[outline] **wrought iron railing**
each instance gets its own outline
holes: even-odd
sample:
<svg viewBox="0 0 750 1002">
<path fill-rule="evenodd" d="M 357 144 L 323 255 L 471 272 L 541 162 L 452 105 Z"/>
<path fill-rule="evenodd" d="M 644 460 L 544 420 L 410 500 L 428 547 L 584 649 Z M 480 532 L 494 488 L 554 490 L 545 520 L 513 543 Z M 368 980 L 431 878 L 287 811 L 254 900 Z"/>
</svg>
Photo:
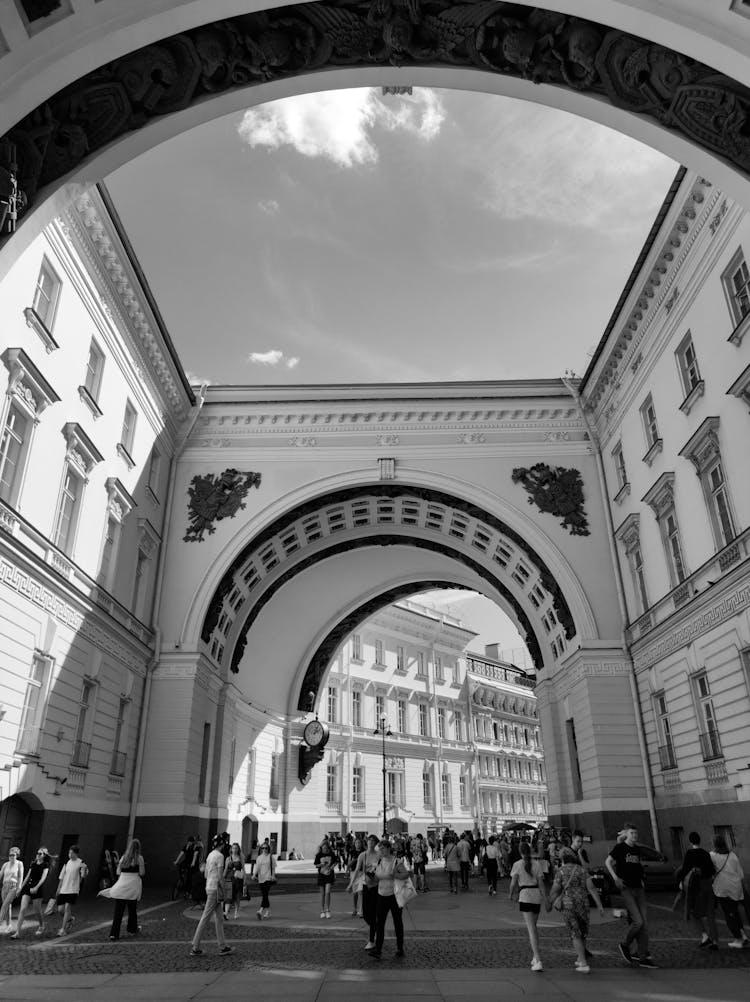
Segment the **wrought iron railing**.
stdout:
<svg viewBox="0 0 750 1002">
<path fill-rule="evenodd" d="M 82 741 L 76 741 L 73 746 L 73 750 L 71 758 L 71 765 L 80 768 L 88 768 L 91 749 L 91 743 Z"/>
</svg>

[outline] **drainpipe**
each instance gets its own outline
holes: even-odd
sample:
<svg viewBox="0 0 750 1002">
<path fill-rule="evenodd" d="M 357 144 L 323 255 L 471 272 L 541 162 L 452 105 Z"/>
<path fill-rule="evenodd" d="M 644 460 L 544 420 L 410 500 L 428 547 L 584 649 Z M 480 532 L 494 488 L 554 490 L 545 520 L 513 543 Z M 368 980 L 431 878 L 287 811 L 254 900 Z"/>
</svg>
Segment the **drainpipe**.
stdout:
<svg viewBox="0 0 750 1002">
<path fill-rule="evenodd" d="M 636 720 L 636 728 L 645 784 L 654 847 L 661 852 L 661 847 L 655 807 L 655 795 L 648 754 L 636 673 L 630 645 L 627 641 L 625 625 L 628 621 L 628 614 L 624 590 L 619 552 L 616 545 L 605 472 L 599 439 L 592 427 L 576 386 L 566 377 L 561 377 L 563 383 L 574 398 L 594 449 L 600 490 L 602 497 L 607 527 L 610 553 L 615 570 L 615 579 L 622 624 L 621 643 L 627 657 L 630 669 L 629 676 L 631 694 Z"/>
<path fill-rule="evenodd" d="M 166 545 L 162 545 L 159 551 L 152 618 L 154 625 L 154 650 L 147 666 L 139 718 L 127 839 L 133 838 L 141 789 L 146 726 L 150 704 L 151 688 L 153 673 L 160 660 L 162 638 L 159 619 L 163 589 L 166 549 Z M 184 450 L 202 409 L 205 400 L 208 383 L 202 383 L 194 410 L 186 429 L 179 437 L 175 451 L 171 461 L 163 526 L 163 533 L 165 537 L 171 519 L 174 497 L 177 463 Z"/>
</svg>

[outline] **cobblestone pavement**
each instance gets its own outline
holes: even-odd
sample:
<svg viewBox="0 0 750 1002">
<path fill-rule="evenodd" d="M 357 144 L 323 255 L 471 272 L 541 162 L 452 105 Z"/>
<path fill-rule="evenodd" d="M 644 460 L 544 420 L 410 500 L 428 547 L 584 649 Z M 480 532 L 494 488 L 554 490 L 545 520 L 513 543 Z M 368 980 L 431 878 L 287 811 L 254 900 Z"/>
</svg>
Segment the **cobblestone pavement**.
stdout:
<svg viewBox="0 0 750 1002">
<path fill-rule="evenodd" d="M 516 908 L 507 901 L 507 881 L 495 899 L 487 896 L 483 881 L 475 880 L 469 893 L 451 897 L 442 887 L 441 874 L 436 874 L 433 892 L 413 900 L 406 915 L 406 958 L 397 961 L 390 922 L 381 964 L 370 959 L 363 948 L 367 935 L 363 920 L 351 916 L 351 897 L 343 892 L 343 879 L 335 887 L 332 920 L 320 920 L 317 894 L 312 886 L 315 877 L 281 876 L 272 900 L 272 920 L 260 922 L 256 919 L 257 893 L 252 902 L 243 902 L 239 920 L 225 922 L 226 940 L 235 948 L 231 956 L 219 957 L 212 924 L 203 940 L 204 956 L 191 959 L 188 948 L 201 911 L 183 902 L 167 902 L 158 890 L 147 891 L 138 909 L 143 932 L 135 938 L 124 934 L 118 943 L 108 941 L 112 904 L 104 899 L 83 900 L 76 909 L 77 919 L 71 935 L 57 939 L 58 917 L 48 920 L 47 934 L 35 938 L 36 923 L 27 921 L 22 940 L 0 939 L 0 974 L 108 974 L 271 970 L 300 971 L 413 968 L 426 969 L 528 969 L 530 954 L 526 933 Z M 651 895 L 652 954 L 662 968 L 675 970 L 703 968 L 726 972 L 750 968 L 750 949 L 712 952 L 697 948 L 695 935 L 669 907 L 672 895 Z M 595 970 L 625 968 L 616 948 L 626 924 L 608 913 L 605 921 L 592 924 L 590 940 Z M 569 941 L 556 912 L 540 921 L 542 953 L 546 969 L 571 969 L 573 957 Z M 728 931 L 720 924 L 719 932 L 725 945 Z"/>
</svg>

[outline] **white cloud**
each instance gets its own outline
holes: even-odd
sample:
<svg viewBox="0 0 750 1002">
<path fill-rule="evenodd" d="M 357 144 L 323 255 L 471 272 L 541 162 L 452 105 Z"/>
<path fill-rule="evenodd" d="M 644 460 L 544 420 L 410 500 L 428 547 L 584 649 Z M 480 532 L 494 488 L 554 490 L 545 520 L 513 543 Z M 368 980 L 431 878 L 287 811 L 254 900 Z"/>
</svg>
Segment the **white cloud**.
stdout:
<svg viewBox="0 0 750 1002">
<path fill-rule="evenodd" d="M 281 350 L 277 349 L 272 349 L 265 352 L 251 352 L 248 356 L 247 361 L 252 364 L 271 367 L 275 367 L 283 364 L 286 368 L 291 369 L 295 368 L 299 364 L 300 358 L 297 356 L 285 356 Z"/>
<path fill-rule="evenodd" d="M 206 377 L 198 375 L 190 370 L 186 370 L 185 375 L 188 382 L 191 386 L 212 385 L 214 381 Z"/>
<path fill-rule="evenodd" d="M 343 167 L 373 164 L 378 161 L 378 151 L 373 135 L 377 128 L 392 132 L 401 131 L 415 136 L 422 141 L 429 141 L 437 136 L 446 117 L 441 98 L 431 89 L 417 89 L 412 96 L 405 95 L 382 100 L 374 89 L 354 89 L 302 95 L 274 102 L 246 111 L 238 127 L 241 138 L 252 147 L 261 146 L 273 150 L 289 145 L 306 157 L 325 157 Z"/>
<path fill-rule="evenodd" d="M 286 368 L 291 369 L 296 368 L 299 363 L 300 359 L 298 356 L 292 356 L 287 358 L 285 362 Z"/>
<path fill-rule="evenodd" d="M 258 207 L 265 215 L 274 215 L 280 210 L 280 205 L 278 201 L 274 199 L 270 199 L 266 200 L 258 200 Z"/>
</svg>

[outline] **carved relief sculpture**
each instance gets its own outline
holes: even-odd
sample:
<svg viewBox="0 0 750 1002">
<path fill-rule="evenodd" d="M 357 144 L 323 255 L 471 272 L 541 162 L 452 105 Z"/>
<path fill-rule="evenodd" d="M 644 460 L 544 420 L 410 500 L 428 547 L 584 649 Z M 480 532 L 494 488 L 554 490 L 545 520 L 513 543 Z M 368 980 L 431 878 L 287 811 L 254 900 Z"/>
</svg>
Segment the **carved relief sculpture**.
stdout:
<svg viewBox="0 0 750 1002">
<path fill-rule="evenodd" d="M 193 477 L 188 492 L 188 516 L 190 524 L 183 538 L 184 541 L 202 541 L 205 531 L 210 535 L 216 531 L 213 522 L 227 518 L 233 518 L 241 510 L 245 509 L 244 499 L 251 487 L 260 488 L 261 474 L 256 472 L 244 473 L 234 469 L 227 469 L 218 476 L 212 474 Z"/>
<path fill-rule="evenodd" d="M 514 468 L 512 475 L 513 483 L 521 483 L 529 495 L 528 504 L 536 504 L 540 511 L 554 515 L 561 518 L 563 528 L 568 528 L 572 535 L 589 535 L 587 515 L 584 510 L 583 482 L 579 471 L 572 468 L 550 467 L 542 463 L 538 463 L 529 468 Z"/>
</svg>

